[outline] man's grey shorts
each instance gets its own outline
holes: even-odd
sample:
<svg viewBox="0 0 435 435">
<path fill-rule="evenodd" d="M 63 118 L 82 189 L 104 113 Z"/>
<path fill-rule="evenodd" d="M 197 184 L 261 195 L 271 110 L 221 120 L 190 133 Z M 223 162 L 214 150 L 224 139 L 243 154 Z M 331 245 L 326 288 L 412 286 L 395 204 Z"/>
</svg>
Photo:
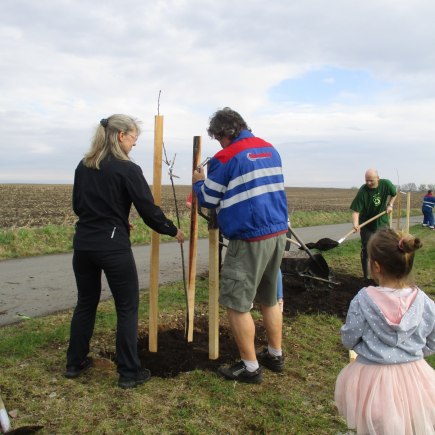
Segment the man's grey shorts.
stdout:
<svg viewBox="0 0 435 435">
<path fill-rule="evenodd" d="M 248 312 L 254 299 L 261 304 L 268 306 L 274 306 L 277 302 L 277 282 L 278 272 L 282 259 L 286 238 L 285 234 L 279 236 L 263 240 L 252 242 L 230 239 L 221 271 L 219 304 L 240 312 Z"/>
</svg>

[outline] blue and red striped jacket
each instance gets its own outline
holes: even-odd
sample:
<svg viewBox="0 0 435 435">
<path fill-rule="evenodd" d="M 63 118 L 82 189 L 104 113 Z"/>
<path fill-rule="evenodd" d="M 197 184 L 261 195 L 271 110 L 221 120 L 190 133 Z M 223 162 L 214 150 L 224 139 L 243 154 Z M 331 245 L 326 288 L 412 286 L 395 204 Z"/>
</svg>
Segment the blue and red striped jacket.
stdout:
<svg viewBox="0 0 435 435">
<path fill-rule="evenodd" d="M 281 160 L 280 156 L 274 147 L 260 138 L 256 138 L 250 131 L 243 130 L 239 136 L 227 147 L 216 154 L 210 161 L 207 178 L 195 183 L 193 187 L 201 206 L 207 208 L 215 208 L 217 213 L 219 227 L 225 238 L 245 240 L 260 239 L 287 231 L 288 225 L 287 201 L 285 191 Z"/>
</svg>

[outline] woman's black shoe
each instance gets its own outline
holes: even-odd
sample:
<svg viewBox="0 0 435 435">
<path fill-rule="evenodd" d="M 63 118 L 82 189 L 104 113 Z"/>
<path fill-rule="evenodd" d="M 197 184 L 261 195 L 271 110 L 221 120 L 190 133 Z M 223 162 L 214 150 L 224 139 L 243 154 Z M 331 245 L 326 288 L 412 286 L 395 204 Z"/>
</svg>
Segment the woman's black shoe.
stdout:
<svg viewBox="0 0 435 435">
<path fill-rule="evenodd" d="M 139 371 L 135 377 L 127 377 L 120 375 L 118 382 L 118 386 L 121 388 L 125 389 L 129 388 L 133 388 L 144 383 L 149 380 L 151 376 L 151 372 L 147 369 L 141 369 L 143 370 Z"/>
<path fill-rule="evenodd" d="M 77 377 L 83 372 L 93 365 L 93 361 L 91 357 L 86 357 L 79 366 L 67 366 L 67 369 L 64 375 L 67 378 L 72 379 Z"/>
</svg>

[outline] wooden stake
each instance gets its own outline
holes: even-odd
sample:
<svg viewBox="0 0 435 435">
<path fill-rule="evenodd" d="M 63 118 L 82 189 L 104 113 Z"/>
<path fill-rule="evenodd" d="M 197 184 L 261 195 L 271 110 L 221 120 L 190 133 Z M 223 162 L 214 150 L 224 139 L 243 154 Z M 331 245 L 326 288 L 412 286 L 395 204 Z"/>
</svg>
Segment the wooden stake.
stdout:
<svg viewBox="0 0 435 435">
<path fill-rule="evenodd" d="M 409 235 L 410 220 L 410 216 L 411 198 L 411 192 L 407 192 L 407 200 L 406 219 L 406 226 L 405 230 Z"/>
<path fill-rule="evenodd" d="M 194 310 L 195 296 L 196 274 L 197 242 L 198 230 L 198 201 L 195 194 L 192 195 L 191 216 L 190 236 L 189 253 L 188 287 L 188 306 L 189 320 L 187 326 L 188 329 L 186 334 L 188 342 L 193 342 Z M 200 164 L 201 152 L 201 136 L 194 136 L 193 145 L 193 149 L 192 172 L 196 170 Z"/>
<path fill-rule="evenodd" d="M 219 290 L 219 271 L 220 267 L 219 248 L 219 230 L 217 224 L 216 212 L 212 209 L 209 214 L 210 218 L 209 223 L 209 359 L 219 359 L 219 304 L 218 300 Z"/>
<path fill-rule="evenodd" d="M 397 201 L 396 199 L 397 205 L 397 220 L 396 229 L 399 230 L 400 230 L 401 211 L 401 199 L 400 195 L 401 195 L 400 189 L 398 189 L 397 192 Z"/>
<path fill-rule="evenodd" d="M 150 297 L 149 320 L 149 352 L 157 352 L 158 312 L 158 298 L 159 276 L 159 247 L 160 235 L 156 232 L 152 230 L 151 239 L 151 250 L 150 273 Z M 154 141 L 154 155 L 153 178 L 153 193 L 155 204 L 161 206 L 161 190 L 162 168 L 163 131 L 163 116 L 157 115 L 155 118 Z"/>
</svg>

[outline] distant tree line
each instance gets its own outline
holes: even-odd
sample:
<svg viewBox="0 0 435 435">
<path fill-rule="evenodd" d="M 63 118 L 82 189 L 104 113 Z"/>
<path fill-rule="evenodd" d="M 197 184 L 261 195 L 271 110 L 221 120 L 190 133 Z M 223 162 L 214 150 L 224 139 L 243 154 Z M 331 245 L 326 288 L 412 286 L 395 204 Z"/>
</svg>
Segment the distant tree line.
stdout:
<svg viewBox="0 0 435 435">
<path fill-rule="evenodd" d="M 435 191 L 435 184 L 421 184 L 417 187 L 418 186 L 414 183 L 407 183 L 400 186 L 399 185 L 401 191 L 406 192 L 428 192 L 426 191 L 431 190 Z"/>
</svg>

